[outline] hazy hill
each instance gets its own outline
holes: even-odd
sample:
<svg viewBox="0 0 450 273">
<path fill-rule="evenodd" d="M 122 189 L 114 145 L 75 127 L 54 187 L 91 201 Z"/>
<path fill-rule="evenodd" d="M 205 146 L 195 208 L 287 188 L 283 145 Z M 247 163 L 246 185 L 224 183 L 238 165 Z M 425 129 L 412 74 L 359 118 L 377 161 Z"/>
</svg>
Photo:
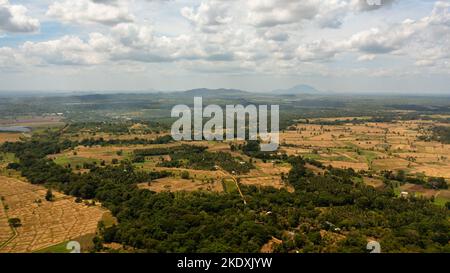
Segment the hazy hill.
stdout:
<svg viewBox="0 0 450 273">
<path fill-rule="evenodd" d="M 314 87 L 309 85 L 301 84 L 302 85 L 297 85 L 291 88 L 287 89 L 280 89 L 272 91 L 272 94 L 287 95 L 305 95 L 303 94 L 312 95 L 318 95 L 323 93 L 323 92 L 318 90 Z"/>
<path fill-rule="evenodd" d="M 194 97 L 194 96 L 199 97 L 232 97 L 247 96 L 252 94 L 250 93 L 245 91 L 233 89 L 212 89 L 203 88 L 199 89 L 194 89 L 186 91 L 178 92 L 176 93 L 183 96 Z"/>
</svg>

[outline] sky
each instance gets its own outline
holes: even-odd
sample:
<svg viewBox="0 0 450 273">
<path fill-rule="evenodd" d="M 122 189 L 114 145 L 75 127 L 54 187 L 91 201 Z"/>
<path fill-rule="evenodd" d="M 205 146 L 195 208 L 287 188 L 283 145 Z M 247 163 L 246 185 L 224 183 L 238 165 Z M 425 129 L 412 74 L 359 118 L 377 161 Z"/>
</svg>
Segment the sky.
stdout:
<svg viewBox="0 0 450 273">
<path fill-rule="evenodd" d="M 406 94 L 450 94 L 450 1 L 412 0 L 150 0 L 0 0 L 0 91 L 114 91 L 185 90 L 195 88 L 232 88 L 259 92 L 292 87 L 298 84 L 308 84 L 325 91 L 360 93 L 374 92 Z"/>
</svg>

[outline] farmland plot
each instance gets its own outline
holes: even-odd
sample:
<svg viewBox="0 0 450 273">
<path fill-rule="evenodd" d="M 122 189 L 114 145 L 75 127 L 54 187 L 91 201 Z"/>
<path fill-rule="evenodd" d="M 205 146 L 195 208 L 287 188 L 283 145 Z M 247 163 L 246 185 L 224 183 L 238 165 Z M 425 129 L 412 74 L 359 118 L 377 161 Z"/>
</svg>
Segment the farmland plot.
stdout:
<svg viewBox="0 0 450 273">
<path fill-rule="evenodd" d="M 15 237 L 4 245 L 0 245 L 0 252 L 31 252 L 64 242 L 87 234 L 92 234 L 96 232 L 98 222 L 106 210 L 96 206 L 88 206 L 84 204 L 74 202 L 74 198 L 58 193 L 54 193 L 55 197 L 53 202 L 49 202 L 45 200 L 46 189 L 40 186 L 33 185 L 16 179 L 5 177 L 0 177 L 0 195 L 4 198 L 3 202 L 7 207 L 8 218 L 19 218 L 21 221 L 21 225 L 15 229 L 17 233 Z M 6 230 L 4 222 L 4 214 L 0 214 L 0 230 Z M 3 231 L 0 240 L 4 240 L 3 236 Z"/>
</svg>

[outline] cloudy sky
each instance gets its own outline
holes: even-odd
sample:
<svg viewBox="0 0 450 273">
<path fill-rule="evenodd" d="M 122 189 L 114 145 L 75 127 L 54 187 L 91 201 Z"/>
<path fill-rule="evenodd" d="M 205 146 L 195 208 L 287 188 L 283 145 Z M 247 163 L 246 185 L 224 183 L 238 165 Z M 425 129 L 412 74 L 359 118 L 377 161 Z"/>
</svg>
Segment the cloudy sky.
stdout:
<svg viewBox="0 0 450 273">
<path fill-rule="evenodd" d="M 340 92 L 349 92 L 450 93 L 450 1 L 412 0 L 380 0 L 382 5 L 377 5 L 376 0 L 137 0 L 0 0 L 0 90 L 88 91 L 131 90 L 178 90 L 200 87 L 217 88 L 221 87 L 260 91 L 290 87 L 300 83 L 313 85 L 319 89 Z"/>
</svg>

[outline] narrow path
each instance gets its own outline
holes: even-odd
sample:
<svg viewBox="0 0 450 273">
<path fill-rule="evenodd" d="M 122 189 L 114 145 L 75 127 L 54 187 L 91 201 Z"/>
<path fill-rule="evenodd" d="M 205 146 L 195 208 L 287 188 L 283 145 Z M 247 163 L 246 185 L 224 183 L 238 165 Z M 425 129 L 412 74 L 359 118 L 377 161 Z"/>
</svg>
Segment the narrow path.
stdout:
<svg viewBox="0 0 450 273">
<path fill-rule="evenodd" d="M 335 152 L 338 154 L 342 156 L 347 158 L 356 163 L 357 163 L 361 162 L 357 159 L 352 157 L 347 154 L 340 152 Z"/>
<path fill-rule="evenodd" d="M 228 173 L 221 168 L 222 167 L 217 166 L 220 172 L 221 171 L 225 177 L 231 177 L 231 178 L 235 183 L 239 193 L 244 203 L 244 205 L 247 205 L 247 201 L 246 201 L 244 196 L 240 188 L 239 184 L 237 180 L 233 175 L 229 174 L 226 174 Z"/>
</svg>

